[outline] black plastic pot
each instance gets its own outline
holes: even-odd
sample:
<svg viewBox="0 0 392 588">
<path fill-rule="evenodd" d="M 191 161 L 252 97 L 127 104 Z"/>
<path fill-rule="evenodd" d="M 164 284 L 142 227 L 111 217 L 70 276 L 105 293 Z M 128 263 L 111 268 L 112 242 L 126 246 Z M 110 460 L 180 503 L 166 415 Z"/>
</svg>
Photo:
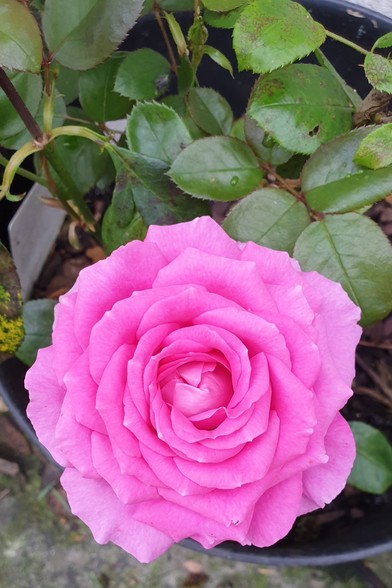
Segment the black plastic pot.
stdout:
<svg viewBox="0 0 392 588">
<path fill-rule="evenodd" d="M 233 542 L 226 542 L 208 552 L 193 540 L 184 540 L 181 544 L 188 548 L 228 559 L 267 565 L 328 565 L 360 560 L 392 549 L 392 530 L 387 522 L 392 520 L 392 507 L 380 504 L 368 517 L 355 522 L 348 528 L 328 537 L 305 544 L 292 546 L 278 544 L 269 548 L 243 547 Z M 392 30 L 392 21 L 375 12 L 341 0 L 301 0 L 302 4 L 311 12 L 314 18 L 324 24 L 328 29 L 353 41 L 368 49 L 372 47 L 377 38 Z M 0 390 L 13 418 L 30 441 L 48 458 L 48 453 L 39 443 L 25 414 L 27 394 L 23 387 L 25 368 L 14 358 L 0 366 Z M 244 111 L 255 76 L 243 71 L 233 81 L 230 76 L 210 60 L 204 59 L 198 76 L 201 85 L 212 86 L 230 101 L 237 115 Z M 329 39 L 323 49 L 329 59 L 349 83 L 355 87 L 361 96 L 365 95 L 369 88 L 358 60 L 358 52 Z M 155 21 L 146 19 L 133 29 L 124 46 L 128 51 L 147 45 L 165 54 L 165 47 L 157 30 Z M 228 56 L 233 56 L 231 45 L 231 35 L 229 31 L 217 29 L 210 31 L 209 44 L 216 46 Z M 183 18 L 186 23 L 189 16 L 185 14 Z"/>
</svg>

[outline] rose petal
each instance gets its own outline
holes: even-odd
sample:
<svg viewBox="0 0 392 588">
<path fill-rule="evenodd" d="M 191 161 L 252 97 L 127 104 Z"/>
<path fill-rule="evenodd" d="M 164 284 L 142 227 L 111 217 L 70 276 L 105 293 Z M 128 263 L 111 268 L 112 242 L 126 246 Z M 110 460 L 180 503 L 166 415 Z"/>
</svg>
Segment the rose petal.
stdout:
<svg viewBox="0 0 392 588">
<path fill-rule="evenodd" d="M 350 299 L 339 283 L 334 282 L 315 272 L 304 273 L 304 292 L 311 302 L 314 291 L 323 293 L 318 310 L 318 315 L 315 322 L 315 326 L 318 333 L 318 338 L 317 342 L 322 356 L 328 353 L 337 372 L 347 385 L 351 386 L 355 373 L 355 350 L 363 330 L 357 323 L 360 318 L 360 310 Z"/>
<path fill-rule="evenodd" d="M 247 445 L 235 456 L 218 463 L 199 463 L 175 457 L 174 461 L 180 471 L 188 478 L 208 488 L 232 489 L 262 479 L 271 465 L 277 446 L 279 434 L 279 419 L 274 411 L 271 411 L 269 425 L 266 431 Z"/>
<path fill-rule="evenodd" d="M 108 309 L 112 308 L 114 303 L 130 296 L 134 291 L 143 290 L 151 286 L 160 268 L 164 267 L 166 260 L 154 243 L 143 243 L 139 241 L 133 241 L 111 253 L 110 257 L 84 269 L 78 276 L 78 291 L 75 306 L 74 329 L 77 340 L 83 348 L 87 347 L 92 328 Z M 95 293 L 99 291 L 99 297 Z"/>
<path fill-rule="evenodd" d="M 82 351 L 82 349 L 75 336 L 74 331 L 74 312 L 77 294 L 74 289 L 59 298 L 59 302 L 55 307 L 52 339 L 53 343 L 53 358 L 52 363 L 60 385 L 64 376 L 78 358 Z"/>
<path fill-rule="evenodd" d="M 187 248 L 196 248 L 202 251 L 215 255 L 233 259 L 237 259 L 241 253 L 238 244 L 230 238 L 227 234 L 212 218 L 205 216 L 186 223 L 182 223 L 166 226 L 150 226 L 144 242 L 156 244 L 169 262 L 173 260 Z"/>
<path fill-rule="evenodd" d="M 316 505 L 313 509 L 329 503 L 342 491 L 352 468 L 355 457 L 355 443 L 350 428 L 347 423 L 340 414 L 337 414 L 330 427 L 325 437 L 325 448 L 330 460 L 327 463 L 316 466 L 304 472 L 303 477 L 304 495 Z"/>
<path fill-rule="evenodd" d="M 102 433 L 106 433 L 106 429 L 101 417 L 96 408 L 97 385 L 91 377 L 89 370 L 89 357 L 87 352 L 83 352 L 74 362 L 73 365 L 64 376 L 64 384 L 66 388 L 67 394 L 75 409 L 75 417 L 78 423 L 90 429 Z"/>
<path fill-rule="evenodd" d="M 153 487 L 138 480 L 137 476 L 131 476 L 121 472 L 118 464 L 114 458 L 112 449 L 108 436 L 93 432 L 91 439 L 91 448 L 93 465 L 97 472 L 111 487 L 119 499 L 125 504 L 140 502 L 151 499 L 158 498 L 157 490 Z"/>
<path fill-rule="evenodd" d="M 173 540 L 166 534 L 149 525 L 138 522 L 134 517 L 134 506 L 125 505 L 120 501 L 106 482 L 102 479 L 96 480 L 85 478 L 76 470 L 72 468 L 67 468 L 61 478 L 61 483 L 66 491 L 72 512 L 86 523 L 91 530 L 97 542 L 103 544 L 110 541 L 119 546 L 137 558 L 140 562 L 147 563 L 158 557 L 173 544 Z"/>
<path fill-rule="evenodd" d="M 203 286 L 209 291 L 230 299 L 245 309 L 256 312 L 264 309 L 272 312 L 276 311 L 276 306 L 264 283 L 261 279 L 254 262 L 239 261 L 222 257 L 215 256 L 196 249 L 189 248 L 182 252 L 171 262 L 160 270 L 152 286 L 157 287 L 177 284 L 195 284 Z"/>
<path fill-rule="evenodd" d="M 297 516 L 302 493 L 302 475 L 299 474 L 271 488 L 265 492 L 256 504 L 248 534 L 248 538 L 252 544 L 258 547 L 266 547 L 271 545 L 285 536 L 289 532 L 293 525 Z"/>
<path fill-rule="evenodd" d="M 25 387 L 30 391 L 30 402 L 27 408 L 27 416 L 31 421 L 36 432 L 37 436 L 40 441 L 50 452 L 54 458 L 60 465 L 64 466 L 68 465 L 69 461 L 58 446 L 55 436 L 56 425 L 59 417 L 64 398 L 65 389 L 60 386 L 56 375 L 52 368 L 53 354 L 53 346 L 38 350 L 37 360 L 31 368 L 27 372 L 25 380 Z"/>
</svg>

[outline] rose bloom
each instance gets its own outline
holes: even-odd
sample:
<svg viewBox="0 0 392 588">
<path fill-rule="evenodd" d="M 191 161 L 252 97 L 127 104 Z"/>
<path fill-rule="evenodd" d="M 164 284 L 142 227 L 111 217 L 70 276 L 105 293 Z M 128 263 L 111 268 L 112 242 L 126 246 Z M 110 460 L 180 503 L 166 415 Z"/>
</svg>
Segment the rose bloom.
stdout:
<svg viewBox="0 0 392 588">
<path fill-rule="evenodd" d="M 90 527 L 98 543 L 114 542 L 143 562 L 152 561 L 174 543 L 190 536 L 208 549 L 226 540 L 263 547 L 273 544 L 289 532 L 297 516 L 328 504 L 344 487 L 355 457 L 354 441 L 348 425 L 338 412 L 352 394 L 350 386 L 354 375 L 354 351 L 360 335 L 359 311 L 339 285 L 314 272 L 304 273 L 288 254 L 249 243 L 236 243 L 208 216 L 172 226 L 151 226 L 144 242 L 134 241 L 116 250 L 110 257 L 82 270 L 73 289 L 61 298 L 56 308 L 52 346 L 41 350 L 25 381 L 32 397 L 27 411 L 39 438 L 65 470 L 61 479 L 73 512 Z"/>
</svg>

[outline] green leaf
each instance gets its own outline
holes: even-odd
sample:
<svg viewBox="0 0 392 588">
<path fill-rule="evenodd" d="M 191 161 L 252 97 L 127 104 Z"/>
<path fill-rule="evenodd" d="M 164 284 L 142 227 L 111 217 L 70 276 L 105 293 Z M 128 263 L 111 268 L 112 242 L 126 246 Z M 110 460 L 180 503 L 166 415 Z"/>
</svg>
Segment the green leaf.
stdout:
<svg viewBox="0 0 392 588">
<path fill-rule="evenodd" d="M 320 49 L 315 49 L 315 55 L 319 64 L 320 65 L 328 70 L 331 74 L 338 82 L 349 99 L 353 105 L 357 109 L 361 106 L 362 102 L 361 98 L 356 91 L 356 90 L 349 86 L 345 81 L 340 75 L 332 64 Z"/>
<path fill-rule="evenodd" d="M 188 221 L 198 216 L 209 214 L 209 209 L 207 203 L 199 201 L 181 193 L 175 185 L 166 174 L 168 167 L 166 163 L 137 154 L 117 147 L 113 155 L 115 160 L 119 157 L 124 166 L 128 167 L 132 184 L 133 197 L 136 208 L 146 225 L 155 224 L 162 225 Z"/>
<path fill-rule="evenodd" d="M 353 107 L 340 85 L 327 70 L 318 66 L 306 64 L 295 64 L 261 77 L 256 83 L 251 97 L 247 112 L 267 133 L 271 134 L 280 145 L 293 152 L 307 154 L 311 154 L 323 143 L 351 129 Z"/>
<path fill-rule="evenodd" d="M 207 137 L 195 141 L 180 153 L 173 163 L 169 175 L 181 189 L 199 198 L 227 201 L 235 200 L 249 193 L 257 187 L 264 175 L 258 165 L 258 161 L 249 147 L 244 143 L 230 137 Z"/>
<path fill-rule="evenodd" d="M 164 163 L 169 167 L 175 158 L 181 151 L 185 147 L 191 143 L 192 139 L 187 128 L 182 120 L 174 110 L 165 105 L 153 102 L 151 103 L 140 103 L 136 105 L 128 119 L 126 132 L 129 149 L 148 158 L 159 160 Z"/>
<path fill-rule="evenodd" d="M 213 47 L 208 45 L 204 45 L 203 53 L 207 55 L 216 63 L 221 67 L 229 72 L 232 77 L 234 76 L 232 66 L 228 58 L 221 52 L 217 49 Z"/>
<path fill-rule="evenodd" d="M 79 81 L 79 98 L 83 109 L 92 120 L 100 123 L 123 118 L 131 110 L 132 102 L 127 98 L 117 93 L 113 89 L 117 73 L 120 66 L 127 54 L 123 52 L 116 53 L 103 63 L 93 69 L 87 71 L 80 74 Z"/>
<path fill-rule="evenodd" d="M 322 25 L 314 21 L 306 10 L 299 4 L 290 0 L 256 0 L 244 8 L 234 27 L 233 44 L 237 56 L 239 70 L 249 69 L 257 73 L 266 73 L 288 64 L 309 54 L 324 42 L 326 34 Z"/>
<path fill-rule="evenodd" d="M 353 468 L 349 477 L 348 483 L 357 488 L 365 492 L 376 494 L 383 494 L 392 484 L 392 447 L 385 436 L 378 430 L 369 425 L 362 422 L 355 421 L 349 423 L 350 427 L 355 439 L 357 452 Z"/>
<path fill-rule="evenodd" d="M 64 136 L 56 138 L 56 149 L 65 166 L 72 174 L 73 179 L 85 194 L 104 176 L 112 176 L 112 164 L 109 155 L 101 150 L 98 145 L 87 139 L 75 136 Z M 54 170 L 51 167 L 51 172 L 53 176 L 57 181 L 61 181 Z"/>
<path fill-rule="evenodd" d="M 373 46 L 372 51 L 377 48 L 387 48 L 392 47 L 392 32 L 389 32 L 382 36 L 375 42 Z"/>
<path fill-rule="evenodd" d="M 363 139 L 354 155 L 354 162 L 362 166 L 372 169 L 377 169 L 388 166 L 392 164 L 392 123 L 389 123 L 375 129 Z"/>
<path fill-rule="evenodd" d="M 293 196 L 284 190 L 273 188 L 265 188 L 254 192 L 243 199 L 232 209 L 224 221 L 222 226 L 233 239 L 244 242 L 253 241 L 261 245 L 274 249 L 286 251 L 292 254 L 296 240 L 302 232 L 311 222 L 306 207 Z"/>
<path fill-rule="evenodd" d="M 107 253 L 110 253 L 119 247 L 133 240 L 144 240 L 147 231 L 147 227 L 141 215 L 136 210 L 128 222 L 125 226 L 112 204 L 108 208 L 102 220 L 102 239 L 104 247 Z"/>
<path fill-rule="evenodd" d="M 65 67 L 55 62 L 52 64 L 53 68 L 56 72 L 56 87 L 57 89 L 63 97 L 66 105 L 71 103 L 78 98 L 79 94 L 79 78 L 80 72 Z"/>
<path fill-rule="evenodd" d="M 173 109 L 181 118 L 183 122 L 187 128 L 193 140 L 204 137 L 205 135 L 201 128 L 196 125 L 193 120 L 188 113 L 185 102 L 184 96 L 176 95 L 171 95 L 164 97 L 161 101 L 161 103 L 166 105 Z"/>
<path fill-rule="evenodd" d="M 23 339 L 24 333 L 22 315 L 22 300 L 20 284 L 15 265 L 7 249 L 0 243 L 0 363 L 14 355 Z"/>
<path fill-rule="evenodd" d="M 207 133 L 213 135 L 226 135 L 230 132 L 233 121 L 233 114 L 230 106 L 226 99 L 213 89 L 209 88 L 194 88 L 190 90 L 188 98 L 188 106 L 190 114 L 195 123 Z"/>
<path fill-rule="evenodd" d="M 365 73 L 370 83 L 378 90 L 382 92 L 392 93 L 392 61 L 380 55 L 372 53 L 366 55 L 364 63 Z"/>
<path fill-rule="evenodd" d="M 169 83 L 170 65 L 168 61 L 161 55 L 157 52 L 148 48 L 144 48 L 130 52 L 119 68 L 116 79 L 114 88 L 116 92 L 133 100 L 150 100 L 158 97 L 166 91 Z"/>
<path fill-rule="evenodd" d="M 134 176 L 133 172 L 126 162 L 118 158 L 114 161 L 116 169 L 116 181 L 111 204 L 111 216 L 114 218 L 119 229 L 127 227 L 132 221 L 135 211 L 135 206 L 133 198 L 133 191 L 132 184 Z"/>
<path fill-rule="evenodd" d="M 180 58 L 180 63 L 177 69 L 177 79 L 178 91 L 181 96 L 185 95 L 193 85 L 195 81 L 195 72 L 187 56 Z"/>
<path fill-rule="evenodd" d="M 33 116 L 37 114 L 41 99 L 42 93 L 42 80 L 41 76 L 35 74 L 15 72 L 6 72 L 20 96 Z M 2 90 L 0 90 L 0 144 L 6 146 L 10 146 L 10 141 L 12 143 L 14 136 L 24 130 L 25 126 L 18 114 L 11 104 L 9 100 Z"/>
<path fill-rule="evenodd" d="M 162 8 L 167 11 L 188 11 L 193 9 L 194 4 L 194 0 L 160 0 L 156 3 Z"/>
<path fill-rule="evenodd" d="M 357 129 L 320 147 L 304 166 L 302 174 L 302 188 L 309 206 L 318 211 L 330 213 L 354 211 L 383 198 L 392 191 L 392 166 L 376 170 L 370 170 L 355 163 L 353 159 L 361 142 L 371 133 L 374 127 Z"/>
<path fill-rule="evenodd" d="M 377 224 L 368 218 L 356 213 L 348 213 L 340 216 L 327 216 L 321 221 L 314 222 L 306 228 L 297 241 L 294 250 L 294 256 L 299 262 L 304 271 L 311 271 L 315 270 L 334 281 L 340 282 L 350 297 L 362 310 L 361 324 L 365 326 L 382 319 L 392 310 L 392 299 L 390 286 L 392 279 L 392 250 L 388 240 Z"/>
<path fill-rule="evenodd" d="M 27 6 L 16 0 L 2 0 L 0 4 L 0 65 L 11 70 L 28 71 L 35 73 L 39 72 L 41 68 L 42 54 L 42 44 L 40 32 L 37 22 L 30 12 Z"/>
<path fill-rule="evenodd" d="M 42 21 L 44 37 L 50 51 L 59 63 L 71 69 L 80 70 L 86 70 L 95 66 L 106 59 L 118 46 L 135 23 L 140 14 L 143 4 L 142 0 L 91 0 L 78 0 L 77 4 L 69 3 L 65 6 L 63 0 L 46 0 Z"/>
<path fill-rule="evenodd" d="M 234 26 L 241 13 L 243 8 L 242 7 L 226 12 L 217 12 L 211 11 L 207 9 L 204 13 L 204 21 L 212 27 L 226 29 L 232 29 Z"/>
<path fill-rule="evenodd" d="M 248 0 L 203 0 L 203 4 L 207 9 L 218 12 L 226 12 L 239 7 L 248 2 Z"/>
<path fill-rule="evenodd" d="M 29 301 L 23 305 L 23 318 L 25 330 L 25 337 L 22 344 L 17 351 L 16 355 L 21 361 L 30 366 L 35 362 L 38 350 L 51 344 L 53 323 L 54 319 L 54 309 L 56 302 L 49 299 L 42 299 Z"/>
<path fill-rule="evenodd" d="M 230 136 L 244 142 L 246 142 L 244 125 L 244 117 L 242 117 L 234 121 L 232 127 L 230 131 Z"/>
<path fill-rule="evenodd" d="M 169 27 L 170 32 L 177 49 L 177 51 L 180 57 L 184 57 L 187 56 L 188 49 L 187 48 L 187 43 L 183 33 L 180 25 L 176 19 L 174 14 L 166 12 L 164 14 Z"/>
<path fill-rule="evenodd" d="M 262 161 L 271 163 L 274 166 L 280 165 L 288 161 L 292 157 L 292 153 L 275 142 L 272 137 L 268 137 L 264 131 L 259 127 L 254 119 L 246 116 L 244 124 L 245 136 L 246 141 L 252 148 L 256 154 Z"/>
</svg>

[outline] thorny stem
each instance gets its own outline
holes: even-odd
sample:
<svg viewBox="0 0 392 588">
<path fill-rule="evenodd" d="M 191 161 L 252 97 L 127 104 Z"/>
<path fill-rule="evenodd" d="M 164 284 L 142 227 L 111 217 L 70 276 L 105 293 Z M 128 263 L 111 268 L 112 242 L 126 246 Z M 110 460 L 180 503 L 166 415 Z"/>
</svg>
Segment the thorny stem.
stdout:
<svg viewBox="0 0 392 588">
<path fill-rule="evenodd" d="M 300 202 L 304 203 L 304 199 L 302 195 L 293 188 L 285 179 L 280 176 L 272 166 L 267 163 L 263 163 L 263 168 L 277 180 L 282 187 L 296 198 Z"/>
<path fill-rule="evenodd" d="M 154 11 L 154 15 L 159 27 L 165 43 L 168 53 L 171 64 L 171 68 L 174 73 L 177 73 L 177 64 L 173 50 L 163 22 L 161 16 L 159 7 L 156 2 L 154 2 L 153 11 Z"/>
<path fill-rule="evenodd" d="M 352 42 L 345 38 L 330 31 L 326 30 L 326 32 L 327 36 L 349 47 L 366 56 L 370 53 L 370 52 L 364 49 L 360 46 L 353 42 Z"/>
<path fill-rule="evenodd" d="M 45 180 L 45 179 L 34 173 L 24 169 L 24 168 L 19 167 L 16 173 L 21 176 L 31 181 L 32 182 L 38 183 L 47 188 L 49 187 L 49 182 Z M 1 153 L 0 155 L 0 165 L 6 167 L 8 163 L 8 161 Z"/>
<path fill-rule="evenodd" d="M 41 129 L 28 109 L 19 94 L 6 74 L 3 68 L 0 67 L 0 85 L 6 95 L 17 112 L 34 140 L 39 141 L 44 137 Z"/>
</svg>

